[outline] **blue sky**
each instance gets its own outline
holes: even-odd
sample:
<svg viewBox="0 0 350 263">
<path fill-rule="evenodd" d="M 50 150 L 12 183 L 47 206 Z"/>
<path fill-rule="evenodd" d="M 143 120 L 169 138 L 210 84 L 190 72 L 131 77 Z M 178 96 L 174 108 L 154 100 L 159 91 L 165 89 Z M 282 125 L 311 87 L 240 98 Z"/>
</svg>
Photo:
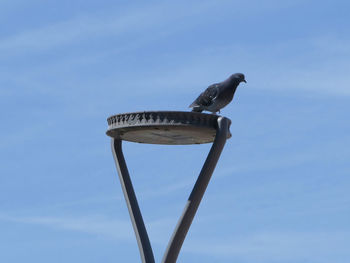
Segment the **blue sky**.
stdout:
<svg viewBox="0 0 350 263">
<path fill-rule="evenodd" d="M 236 71 L 245 73 L 248 83 L 238 87 L 234 101 L 221 112 L 232 120 L 232 138 L 228 141 L 180 254 L 179 262 L 270 262 L 347 263 L 350 259 L 350 168 L 349 164 L 350 148 L 350 36 L 349 1 L 259 1 L 255 0 L 237 1 L 41 1 L 1 0 L 0 5 L 0 112 L 1 119 L 0 139 L 0 262 L 139 262 L 139 254 L 110 149 L 110 140 L 105 134 L 107 127 L 106 118 L 112 114 L 144 110 L 185 110 L 198 94 L 211 84 L 223 80 Z M 125 143 L 124 150 L 157 261 L 161 259 L 168 241 L 211 145 L 187 146 L 162 146 Z"/>
</svg>

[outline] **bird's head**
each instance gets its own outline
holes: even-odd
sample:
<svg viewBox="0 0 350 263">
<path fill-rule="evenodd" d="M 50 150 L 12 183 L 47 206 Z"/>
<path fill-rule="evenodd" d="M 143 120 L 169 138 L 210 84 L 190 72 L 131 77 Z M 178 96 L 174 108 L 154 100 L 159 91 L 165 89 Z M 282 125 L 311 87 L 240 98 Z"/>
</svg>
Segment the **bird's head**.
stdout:
<svg viewBox="0 0 350 263">
<path fill-rule="evenodd" d="M 244 74 L 240 73 L 236 73 L 232 75 L 231 76 L 230 78 L 236 81 L 238 81 L 238 83 L 243 82 L 247 83 L 247 80 L 246 82 Z"/>
</svg>

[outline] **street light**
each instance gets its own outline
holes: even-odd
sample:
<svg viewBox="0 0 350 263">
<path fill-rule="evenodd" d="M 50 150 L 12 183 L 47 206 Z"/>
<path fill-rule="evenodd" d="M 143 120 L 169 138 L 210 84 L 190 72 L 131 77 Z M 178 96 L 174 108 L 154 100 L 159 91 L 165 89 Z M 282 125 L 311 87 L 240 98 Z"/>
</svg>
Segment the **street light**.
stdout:
<svg viewBox="0 0 350 263">
<path fill-rule="evenodd" d="M 164 263 L 172 263 L 176 262 L 180 250 L 205 191 L 227 139 L 231 137 L 229 129 L 231 121 L 227 118 L 212 114 L 207 114 L 194 112 L 166 111 L 148 111 L 146 112 L 140 112 L 120 114 L 115 115 L 108 118 L 108 126 L 107 135 L 111 137 L 112 150 L 122 188 L 129 212 L 143 263 L 153 263 L 155 262 L 151 246 L 141 213 L 128 171 L 122 150 L 122 140 L 134 142 L 153 144 L 182 145 L 200 144 L 213 142 L 212 146 L 190 195 L 172 236 L 170 240 L 162 261 Z"/>
</svg>

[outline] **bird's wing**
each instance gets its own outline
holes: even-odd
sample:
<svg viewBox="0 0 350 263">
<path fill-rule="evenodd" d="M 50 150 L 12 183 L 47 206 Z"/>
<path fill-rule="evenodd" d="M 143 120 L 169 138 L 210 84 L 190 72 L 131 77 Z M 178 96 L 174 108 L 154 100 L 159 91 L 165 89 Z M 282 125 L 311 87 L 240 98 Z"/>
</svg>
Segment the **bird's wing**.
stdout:
<svg viewBox="0 0 350 263">
<path fill-rule="evenodd" d="M 211 105 L 213 101 L 217 96 L 219 92 L 218 86 L 220 85 L 218 83 L 210 85 L 202 94 L 201 92 L 200 96 L 194 101 L 196 102 L 192 103 L 192 106 L 197 106 L 195 105 L 202 106 L 207 106 Z"/>
</svg>

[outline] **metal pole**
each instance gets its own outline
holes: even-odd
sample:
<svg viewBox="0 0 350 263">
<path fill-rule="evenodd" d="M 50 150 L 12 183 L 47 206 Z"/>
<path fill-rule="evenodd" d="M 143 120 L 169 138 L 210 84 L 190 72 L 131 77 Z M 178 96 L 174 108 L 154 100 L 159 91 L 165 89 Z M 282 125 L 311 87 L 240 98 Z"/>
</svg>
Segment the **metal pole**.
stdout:
<svg viewBox="0 0 350 263">
<path fill-rule="evenodd" d="M 113 156 L 116 164 L 122 188 L 129 212 L 137 241 L 141 257 L 142 263 L 155 263 L 154 257 L 149 239 L 139 207 L 126 164 L 122 150 L 122 141 L 119 139 L 113 139 L 112 137 L 111 143 Z"/>
<path fill-rule="evenodd" d="M 164 263 L 175 263 L 179 254 L 181 248 L 187 233 L 207 187 L 218 160 L 225 144 L 230 123 L 228 119 L 221 116 L 218 120 L 218 125 L 215 139 L 206 160 L 190 195 L 180 218 L 173 234 L 170 240 L 162 261 Z"/>
</svg>

